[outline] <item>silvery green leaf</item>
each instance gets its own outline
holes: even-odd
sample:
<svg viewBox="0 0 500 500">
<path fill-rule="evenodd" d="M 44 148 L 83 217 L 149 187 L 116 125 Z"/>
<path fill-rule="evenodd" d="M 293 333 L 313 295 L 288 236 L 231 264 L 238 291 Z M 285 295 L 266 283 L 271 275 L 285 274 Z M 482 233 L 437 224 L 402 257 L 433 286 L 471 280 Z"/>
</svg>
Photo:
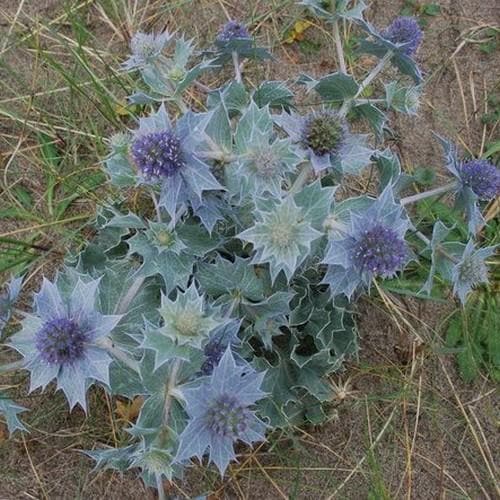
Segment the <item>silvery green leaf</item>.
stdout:
<svg viewBox="0 0 500 500">
<path fill-rule="evenodd" d="M 196 276 L 201 286 L 205 292 L 213 298 L 217 298 L 227 294 L 235 298 L 244 298 L 254 301 L 260 301 L 264 299 L 264 286 L 263 282 L 257 275 L 249 259 L 243 259 L 236 256 L 234 262 L 218 257 L 212 264 L 201 262 L 197 267 L 197 271 Z"/>
<path fill-rule="evenodd" d="M 115 154 L 105 159 L 105 168 L 110 177 L 111 182 L 118 187 L 122 188 L 135 186 L 136 182 L 136 172 L 125 155 L 119 154 Z"/>
<path fill-rule="evenodd" d="M 346 139 L 341 153 L 332 165 L 344 174 L 351 174 L 356 175 L 360 173 L 362 169 L 371 163 L 371 158 L 374 152 L 371 148 L 367 147 L 367 136 L 356 134 L 350 134 Z"/>
<path fill-rule="evenodd" d="M 378 107 L 370 103 L 363 103 L 365 104 L 356 105 L 352 108 L 352 112 L 357 116 L 366 119 L 374 131 L 378 139 L 381 140 L 383 139 L 384 130 L 387 119 L 385 113 L 381 111 Z"/>
<path fill-rule="evenodd" d="M 142 218 L 131 212 L 127 214 L 121 214 L 120 212 L 112 210 L 113 214 L 103 227 L 116 227 L 132 229 L 142 229 L 146 228 L 146 224 Z"/>
<path fill-rule="evenodd" d="M 334 73 L 323 77 L 317 81 L 311 80 L 307 83 L 308 90 L 314 90 L 319 94 L 324 102 L 340 105 L 347 100 L 355 97 L 359 90 L 359 85 L 352 76 L 341 73 Z"/>
<path fill-rule="evenodd" d="M 134 93 L 127 97 L 127 99 L 131 104 L 140 105 L 147 105 L 152 104 L 156 102 L 162 102 L 162 99 L 151 96 L 143 92 L 137 91 L 139 92 L 134 92 Z"/>
<path fill-rule="evenodd" d="M 186 345 L 178 345 L 172 338 L 168 337 L 162 333 L 160 328 L 147 322 L 144 333 L 144 339 L 141 345 L 142 349 L 148 349 L 153 351 L 155 356 L 154 371 L 169 361 L 176 359 L 181 359 L 186 361 L 190 361 L 191 348 Z"/>
<path fill-rule="evenodd" d="M 241 114 L 247 108 L 250 97 L 244 85 L 233 80 L 228 84 L 220 89 L 217 90 L 210 93 L 207 98 L 207 104 L 210 110 L 223 102 L 228 112 L 230 117 L 232 117 L 237 114 Z"/>
<path fill-rule="evenodd" d="M 94 471 L 111 469 L 123 472 L 129 469 L 131 463 L 132 457 L 137 445 L 131 445 L 121 448 L 112 448 L 89 450 L 84 451 L 84 453 L 95 461 Z"/>
<path fill-rule="evenodd" d="M 449 260 L 443 254 L 441 245 L 453 228 L 449 228 L 443 224 L 439 219 L 434 225 L 432 236 L 429 246 L 429 250 L 431 251 L 431 264 L 428 277 L 421 291 L 430 294 L 433 286 L 434 277 L 437 268 L 441 268 L 441 270 L 446 263 L 442 260 Z"/>
<path fill-rule="evenodd" d="M 401 86 L 396 82 L 391 82 L 384 85 L 385 87 L 387 106 L 399 112 L 414 115 L 417 113 L 420 102 L 421 91 L 421 86 L 415 86 L 407 87 Z"/>
<path fill-rule="evenodd" d="M 218 105 L 208 112 L 210 117 L 205 131 L 211 138 L 216 145 L 225 153 L 229 153 L 232 148 L 232 132 L 231 125 L 227 109 L 223 100 Z"/>
<path fill-rule="evenodd" d="M 23 423 L 18 419 L 18 414 L 29 410 L 23 407 L 18 405 L 13 401 L 0 393 L 0 414 L 5 418 L 8 430 L 11 435 L 17 430 L 23 431 L 27 431 L 27 430 Z"/>
<path fill-rule="evenodd" d="M 294 199 L 298 207 L 302 208 L 305 219 L 311 222 L 312 227 L 320 231 L 324 231 L 324 223 L 326 218 L 331 212 L 337 187 L 322 187 L 319 179 L 314 182 L 304 187 L 301 191 L 294 195 Z"/>
<path fill-rule="evenodd" d="M 143 385 L 140 377 L 136 371 L 122 363 L 114 359 L 110 366 L 109 372 L 111 393 L 115 395 L 123 396 L 131 399 L 139 395 L 144 395 L 146 391 Z"/>
<path fill-rule="evenodd" d="M 380 178 L 379 185 L 379 191 L 381 192 L 387 185 L 392 184 L 395 193 L 397 193 L 408 186 L 412 181 L 412 177 L 402 173 L 399 157 L 388 148 L 382 151 L 376 151 L 373 158 L 378 169 Z"/>
<path fill-rule="evenodd" d="M 265 81 L 259 85 L 259 86 L 253 93 L 252 98 L 260 108 L 264 107 L 268 105 L 272 108 L 277 108 L 288 112 L 293 106 L 292 102 L 294 98 L 293 92 L 286 86 L 284 82 L 278 81 Z"/>
<path fill-rule="evenodd" d="M 273 129 L 273 123 L 268 106 L 261 108 L 258 107 L 256 103 L 252 101 L 244 113 L 239 121 L 235 136 L 235 141 L 236 147 L 239 153 L 242 154 L 248 151 L 249 144 L 251 144 L 256 134 L 267 136 L 271 136 Z"/>
<path fill-rule="evenodd" d="M 120 323 L 113 333 L 113 339 L 125 346 L 131 346 L 130 335 L 141 331 L 144 317 L 152 321 L 158 317 L 157 308 L 159 306 L 158 283 L 151 279 L 145 281 L 137 275 L 134 269 L 127 260 L 111 262 L 105 270 L 101 278 L 99 298 L 102 311 L 107 314 L 116 314 L 118 310 L 124 315 Z"/>
<path fill-rule="evenodd" d="M 202 61 L 202 62 L 194 66 L 190 69 L 184 74 L 183 78 L 176 82 L 175 89 L 173 97 L 177 97 L 181 95 L 203 72 L 216 67 L 212 61 Z"/>
</svg>

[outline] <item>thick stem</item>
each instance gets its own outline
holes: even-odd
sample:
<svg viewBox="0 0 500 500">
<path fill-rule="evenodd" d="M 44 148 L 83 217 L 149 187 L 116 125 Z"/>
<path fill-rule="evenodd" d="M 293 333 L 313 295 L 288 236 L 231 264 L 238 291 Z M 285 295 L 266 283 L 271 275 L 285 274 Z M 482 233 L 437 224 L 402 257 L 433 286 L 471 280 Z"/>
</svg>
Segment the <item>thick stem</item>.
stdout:
<svg viewBox="0 0 500 500">
<path fill-rule="evenodd" d="M 139 276 L 133 283 L 126 293 L 122 298 L 117 305 L 115 309 L 115 314 L 122 314 L 126 313 L 130 304 L 138 292 L 145 280 L 145 277 Z"/>
<path fill-rule="evenodd" d="M 347 75 L 347 71 L 346 64 L 343 49 L 342 43 L 340 35 L 339 26 L 338 20 L 336 20 L 333 25 L 333 33 L 338 60 L 341 72 Z"/>
<path fill-rule="evenodd" d="M 156 214 L 157 220 L 160 224 L 162 222 L 161 209 L 159 205 L 157 197 L 153 189 L 150 189 L 150 192 L 151 196 L 154 206 Z"/>
<path fill-rule="evenodd" d="M 166 500 L 166 494 L 164 489 L 163 482 L 161 475 L 162 474 L 156 473 L 155 476 L 156 484 L 158 492 L 158 500 Z"/>
<path fill-rule="evenodd" d="M 112 341 L 108 338 L 103 338 L 97 341 L 98 345 L 107 351 L 115 358 L 131 369 L 137 373 L 140 373 L 139 363 L 123 351 L 119 349 L 114 346 Z"/>
<path fill-rule="evenodd" d="M 234 68 L 235 74 L 235 78 L 238 83 L 242 82 L 241 70 L 240 68 L 239 59 L 238 55 L 236 51 L 232 51 L 232 57 Z"/>
<path fill-rule="evenodd" d="M 168 381 L 165 392 L 165 399 L 163 417 L 163 425 L 167 427 L 170 416 L 170 412 L 177 382 L 177 376 L 181 366 L 182 360 L 177 358 L 174 362 L 171 369 Z"/>
<path fill-rule="evenodd" d="M 363 82 L 361 83 L 357 93 L 352 99 L 345 101 L 339 112 L 340 116 L 345 116 L 347 113 L 353 101 L 361 95 L 364 91 L 381 72 L 389 61 L 391 60 L 394 54 L 390 49 L 367 76 Z"/>
<path fill-rule="evenodd" d="M 454 181 L 443 186 L 427 191 L 403 198 L 400 200 L 400 204 L 404 206 L 413 203 L 417 202 L 423 199 L 445 193 L 451 191 L 457 187 L 457 181 Z"/>
<path fill-rule="evenodd" d="M 306 161 L 302 166 L 301 170 L 298 175 L 290 189 L 288 194 L 294 194 L 298 192 L 303 187 L 306 182 L 308 177 L 312 170 L 311 165 L 309 161 Z"/>
</svg>

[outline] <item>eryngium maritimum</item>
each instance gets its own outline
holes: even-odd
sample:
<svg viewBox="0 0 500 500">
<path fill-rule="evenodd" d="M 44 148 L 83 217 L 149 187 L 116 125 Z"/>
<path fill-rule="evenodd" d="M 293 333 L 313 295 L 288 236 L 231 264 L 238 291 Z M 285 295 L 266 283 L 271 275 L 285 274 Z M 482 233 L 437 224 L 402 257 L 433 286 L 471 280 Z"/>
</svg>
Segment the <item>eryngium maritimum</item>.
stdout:
<svg viewBox="0 0 500 500">
<path fill-rule="evenodd" d="M 86 410 L 86 389 L 90 382 L 99 381 L 109 386 L 109 366 L 112 360 L 105 350 L 98 345 L 99 339 L 108 336 L 120 320 L 121 316 L 102 315 L 95 307 L 99 281 L 82 282 L 79 278 L 69 293 L 60 291 L 56 284 L 44 279 L 41 289 L 35 296 L 35 315 L 26 315 L 22 330 L 13 336 L 9 344 L 24 356 L 24 367 L 31 372 L 30 392 L 40 387 L 44 388 L 55 378 L 58 388 L 64 392 L 72 409 L 78 403 Z"/>
<path fill-rule="evenodd" d="M 359 266 L 362 273 L 370 273 L 374 276 L 388 277 L 393 275 L 398 271 L 402 269 L 408 258 L 408 248 L 406 243 L 394 229 L 379 223 L 362 232 L 353 243 L 352 256 L 353 263 Z"/>
<path fill-rule="evenodd" d="M 219 31 L 217 37 L 217 41 L 222 42 L 229 42 L 235 39 L 247 39 L 251 38 L 250 34 L 244 24 L 234 20 L 229 20 Z"/>
<path fill-rule="evenodd" d="M 136 165 L 146 177 L 153 178 L 171 177 L 179 171 L 185 164 L 179 138 L 170 130 L 165 130 L 160 132 L 154 132 L 138 137 L 132 145 L 131 152 Z"/>
<path fill-rule="evenodd" d="M 487 247 L 476 250 L 471 239 L 465 247 L 463 254 L 459 262 L 453 267 L 452 274 L 453 290 L 463 304 L 465 304 L 468 294 L 479 284 L 488 282 L 488 271 L 485 260 L 495 252 L 496 246 Z"/>
<path fill-rule="evenodd" d="M 255 414 L 250 407 L 266 394 L 260 389 L 265 373 L 257 373 L 249 365 L 237 366 L 229 346 L 217 366 L 209 377 L 205 378 L 198 388 L 187 388 L 182 391 L 186 404 L 186 410 L 189 416 L 188 424 L 180 436 L 176 460 L 179 462 L 195 456 L 201 460 L 208 447 L 210 461 L 215 463 L 222 476 L 230 461 L 236 458 L 234 450 L 234 443 L 240 440 L 250 445 L 254 442 L 264 440 L 265 425 Z"/>
<path fill-rule="evenodd" d="M 349 299 L 356 289 L 363 287 L 369 288 L 374 278 L 378 277 L 385 278 L 394 276 L 397 272 L 402 270 L 411 257 L 411 252 L 404 239 L 405 234 L 409 227 L 409 222 L 402 207 L 394 202 L 392 190 L 389 185 L 378 199 L 369 201 L 363 208 L 351 210 L 349 220 L 330 240 L 325 257 L 324 262 L 328 267 L 324 280 L 330 287 L 332 295 L 345 294 Z"/>
<path fill-rule="evenodd" d="M 138 181 L 148 183 L 157 183 L 161 185 L 161 190 L 159 203 L 173 219 L 180 203 L 185 203 L 193 207 L 200 207 L 203 203 L 203 195 L 204 191 L 223 189 L 212 174 L 209 166 L 198 156 L 199 150 L 207 137 L 205 131 L 209 118 L 208 114 L 196 114 L 189 111 L 181 117 L 173 124 L 170 119 L 163 103 L 157 112 L 139 119 L 139 128 L 135 132 L 130 157 L 138 172 Z"/>
<path fill-rule="evenodd" d="M 459 166 L 458 171 L 463 184 L 468 187 L 482 200 L 490 200 L 500 195 L 500 170 L 487 160 L 477 159 L 468 161 Z"/>
<path fill-rule="evenodd" d="M 172 37 L 167 31 L 159 34 L 151 33 L 148 34 L 139 32 L 134 34 L 130 42 L 131 56 L 123 64 L 124 69 L 129 70 L 137 68 L 142 68 L 154 63 L 161 55 L 166 45 Z"/>
<path fill-rule="evenodd" d="M 416 19 L 412 17 L 401 16 L 396 18 L 381 34 L 384 38 L 397 45 L 402 45 L 402 51 L 406 56 L 411 56 L 416 52 L 422 41 L 423 37 L 423 33 Z"/>
<path fill-rule="evenodd" d="M 345 126 L 338 114 L 333 112 L 324 110 L 324 111 L 310 113 L 306 118 L 302 130 L 302 142 L 305 148 L 310 148 L 316 155 L 321 156 L 329 154 L 337 154 L 341 149 L 343 145 L 345 137 Z"/>
</svg>

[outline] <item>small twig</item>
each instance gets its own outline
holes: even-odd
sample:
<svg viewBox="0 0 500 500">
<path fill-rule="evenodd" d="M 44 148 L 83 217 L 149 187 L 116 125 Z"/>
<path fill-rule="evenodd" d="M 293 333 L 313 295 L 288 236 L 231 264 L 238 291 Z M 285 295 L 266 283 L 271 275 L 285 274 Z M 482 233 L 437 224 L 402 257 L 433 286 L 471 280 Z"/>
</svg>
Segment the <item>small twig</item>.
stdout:
<svg viewBox="0 0 500 500">
<path fill-rule="evenodd" d="M 238 83 L 242 83 L 242 78 L 238 55 L 236 51 L 232 51 L 232 57 L 234 68 L 235 74 L 235 78 Z"/>
</svg>

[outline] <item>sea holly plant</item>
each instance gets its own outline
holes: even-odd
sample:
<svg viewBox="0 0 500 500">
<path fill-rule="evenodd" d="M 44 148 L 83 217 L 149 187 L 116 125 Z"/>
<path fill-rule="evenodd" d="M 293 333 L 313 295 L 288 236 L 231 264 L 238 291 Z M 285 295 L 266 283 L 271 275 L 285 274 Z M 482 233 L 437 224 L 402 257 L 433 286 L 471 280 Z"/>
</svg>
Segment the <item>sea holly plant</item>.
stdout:
<svg viewBox="0 0 500 500">
<path fill-rule="evenodd" d="M 358 299 L 415 270 L 425 269 L 416 298 L 447 292 L 463 304 L 478 287 L 488 287 L 488 267 L 496 246 L 480 246 L 484 206 L 500 195 L 499 169 L 487 159 L 462 157 L 454 143 L 438 137 L 445 152 L 439 162 L 451 175 L 450 182 L 418 193 L 419 177 L 404 172 L 396 153 L 384 142 L 391 113 L 417 114 L 422 76 L 417 64 L 422 32 L 413 18 L 399 18 L 380 30 L 364 21 L 364 2 L 306 0 L 301 3 L 332 28 L 338 70 L 320 78 L 297 74 L 296 83 L 245 78 L 257 59 L 273 64 L 270 52 L 259 46 L 256 30 L 235 19 L 224 25 L 204 51 L 178 33 L 136 33 L 123 69 L 140 77 L 131 99 L 142 106 L 139 116 L 109 138 L 110 153 L 102 162 L 118 196 L 97 211 L 94 237 L 82 248 L 72 251 L 54 280 L 44 279 L 29 311 L 13 307 L 22 282 L 13 280 L 0 297 L 2 327 L 8 322 L 6 345 L 19 353 L 19 359 L 1 368 L 2 372 L 23 369 L 30 373 L 30 392 L 53 384 L 63 392 L 71 409 L 78 406 L 89 413 L 87 393 L 94 390 L 142 402 L 138 417 L 126 430 L 130 440 L 117 450 L 98 446 L 87 453 L 100 469 L 139 470 L 143 480 L 164 498 L 164 481 L 175 481 L 197 460 L 225 475 L 243 447 L 268 440 L 274 429 L 327 421 L 334 396 L 329 377 L 357 352 L 359 343 L 354 315 Z M 340 27 L 349 23 L 360 33 L 360 50 L 373 56 L 373 69 L 360 76 L 346 66 Z M 426 202 L 449 197 L 455 202 L 454 223 L 438 220 L 420 227 L 418 214 Z M 7 393 L 0 404 L 11 431 L 29 429 L 16 416 L 24 410 Z M 192 84 L 203 98 L 191 103 L 185 90 Z M 222 85 L 218 89 L 206 86 L 214 71 Z M 373 134 L 358 134 L 360 120 L 373 128 Z M 128 203 L 131 190 L 150 202 Z M 293 97 L 306 87 L 300 101 Z"/>
</svg>

